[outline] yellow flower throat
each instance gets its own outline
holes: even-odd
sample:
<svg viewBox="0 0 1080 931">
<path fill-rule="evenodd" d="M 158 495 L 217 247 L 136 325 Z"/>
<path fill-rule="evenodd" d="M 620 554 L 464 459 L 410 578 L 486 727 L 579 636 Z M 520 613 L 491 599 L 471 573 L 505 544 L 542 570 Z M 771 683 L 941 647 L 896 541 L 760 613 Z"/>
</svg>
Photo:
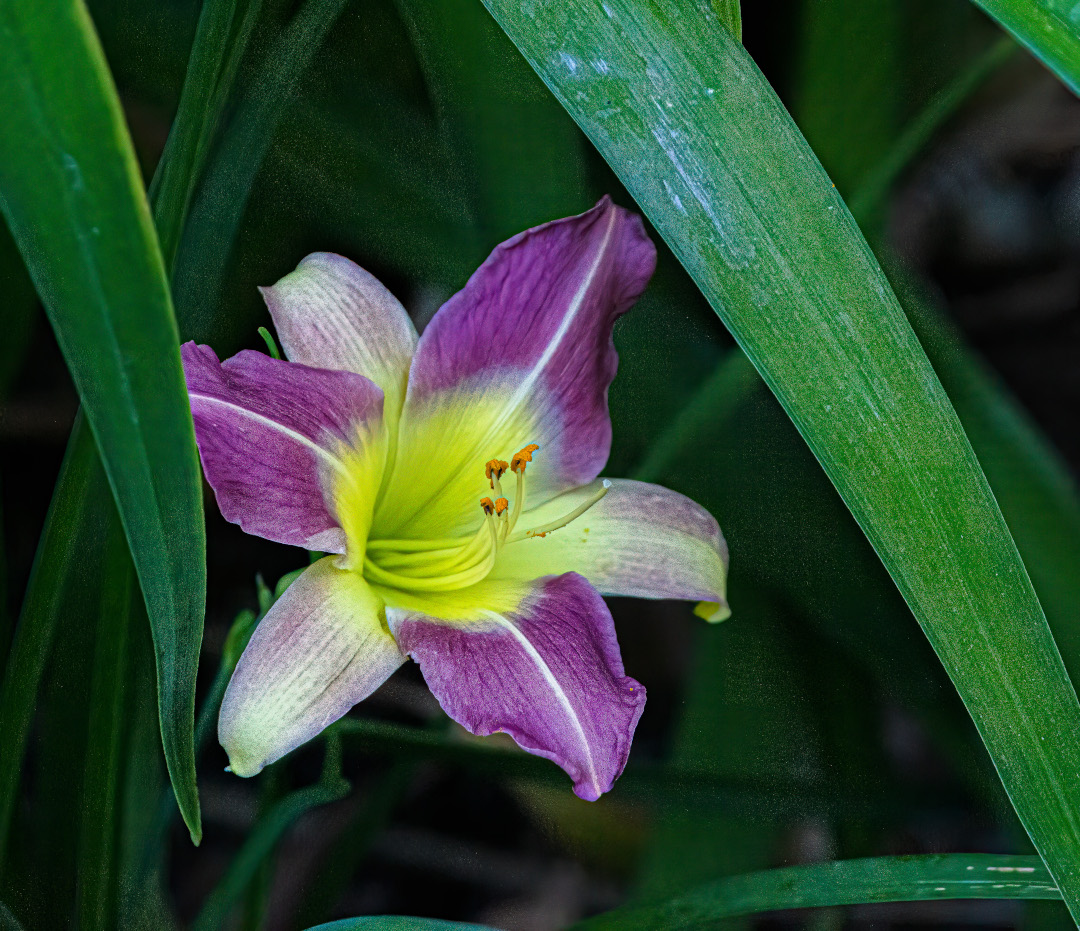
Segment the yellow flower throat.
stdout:
<svg viewBox="0 0 1080 931">
<path fill-rule="evenodd" d="M 526 468 L 539 446 L 531 443 L 513 456 L 509 464 L 505 460 L 492 459 L 485 464 L 485 474 L 495 498 L 483 497 L 479 503 L 485 518 L 473 537 L 451 537 L 432 539 L 372 539 L 368 540 L 362 572 L 373 583 L 406 591 L 427 592 L 442 592 L 458 590 L 482 581 L 494 568 L 498 552 L 505 546 L 533 538 L 540 538 L 571 523 L 587 511 L 607 494 L 611 482 L 604 480 L 601 488 L 577 507 L 558 519 L 521 531 L 515 529 L 524 509 Z M 504 494 L 500 479 L 508 470 L 516 475 L 516 488 L 512 507 Z"/>
</svg>

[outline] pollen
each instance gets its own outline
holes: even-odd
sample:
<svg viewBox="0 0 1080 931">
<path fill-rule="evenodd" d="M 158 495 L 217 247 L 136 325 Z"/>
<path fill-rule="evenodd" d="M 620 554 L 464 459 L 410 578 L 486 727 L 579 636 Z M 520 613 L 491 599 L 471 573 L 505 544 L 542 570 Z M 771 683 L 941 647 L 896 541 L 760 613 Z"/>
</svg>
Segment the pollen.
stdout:
<svg viewBox="0 0 1080 931">
<path fill-rule="evenodd" d="M 509 507 L 509 502 L 507 498 L 503 497 L 499 497 L 494 503 L 494 507 L 496 515 L 501 516 Z M 488 498 L 483 500 L 489 500 Z"/>
<path fill-rule="evenodd" d="M 496 484 L 509 467 L 507 462 L 503 460 L 493 459 L 485 463 L 485 474 L 490 483 L 492 489 L 494 489 Z"/>
<path fill-rule="evenodd" d="M 480 505 L 486 515 L 492 515 L 495 511 L 496 506 L 492 501 L 490 497 L 485 497 L 480 500 Z M 500 499 L 501 501 L 505 499 Z"/>
<path fill-rule="evenodd" d="M 532 454 L 540 448 L 538 444 L 528 444 L 511 458 L 510 470 L 516 473 L 523 473 L 527 464 L 532 461 Z"/>
</svg>

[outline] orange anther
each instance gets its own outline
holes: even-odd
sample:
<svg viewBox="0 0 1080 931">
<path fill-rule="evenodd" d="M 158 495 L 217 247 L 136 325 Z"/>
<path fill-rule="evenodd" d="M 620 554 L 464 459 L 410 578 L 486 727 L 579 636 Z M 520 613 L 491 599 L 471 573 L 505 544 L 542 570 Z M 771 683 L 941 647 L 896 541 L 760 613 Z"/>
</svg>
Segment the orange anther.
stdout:
<svg viewBox="0 0 1080 931">
<path fill-rule="evenodd" d="M 516 473 L 524 471 L 527 463 L 532 461 L 532 453 L 536 451 L 540 448 L 538 444 L 529 444 L 513 456 L 510 465 L 510 470 Z"/>
<path fill-rule="evenodd" d="M 494 490 L 494 482 L 499 480 L 508 468 L 507 462 L 502 460 L 492 459 L 485 464 L 485 474 Z"/>
<path fill-rule="evenodd" d="M 481 499 L 480 504 L 485 514 L 490 515 L 494 513 L 495 509 L 495 505 L 489 497 L 485 497 Z"/>
<path fill-rule="evenodd" d="M 501 516 L 509 507 L 509 502 L 505 497 L 501 497 L 496 500 L 494 505 L 496 514 Z"/>
</svg>

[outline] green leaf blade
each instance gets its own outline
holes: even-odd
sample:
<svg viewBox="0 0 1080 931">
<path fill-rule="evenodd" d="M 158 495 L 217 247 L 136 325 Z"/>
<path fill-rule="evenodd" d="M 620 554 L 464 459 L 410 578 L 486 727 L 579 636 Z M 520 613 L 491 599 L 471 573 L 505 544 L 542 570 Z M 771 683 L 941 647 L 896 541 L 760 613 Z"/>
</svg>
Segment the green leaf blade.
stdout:
<svg viewBox="0 0 1080 931">
<path fill-rule="evenodd" d="M 775 910 L 870 903 L 981 898 L 1055 900 L 1061 895 L 1038 857 L 970 854 L 952 854 L 872 858 L 829 862 L 761 871 L 723 878 L 660 904 L 623 907 L 573 926 L 581 931 L 671 929 L 710 927 L 721 919 Z"/>
<path fill-rule="evenodd" d="M 60 615 L 60 605 L 73 574 L 75 554 L 95 544 L 95 535 L 113 510 L 107 501 L 108 488 L 93 442 L 81 416 L 76 421 L 45 524 L 0 689 L 0 869 L 7 851 L 9 832 L 19 786 L 20 775 L 42 675 L 53 644 Z"/>
<path fill-rule="evenodd" d="M 627 2 L 526 4 L 512 0 L 485 0 L 495 17 L 601 151 L 692 276 L 784 406 L 864 530 L 922 625 L 971 713 L 1018 813 L 1076 915 L 1080 915 L 1080 768 L 1080 707 L 1018 553 L 951 405 L 858 228 L 807 144 L 752 61 L 704 3 L 687 0 L 660 9 Z"/>
<path fill-rule="evenodd" d="M 123 738 L 127 715 L 129 640 L 134 574 L 131 570 L 129 551 L 117 521 L 110 521 L 105 539 L 101 542 L 98 555 L 101 576 L 118 583 L 102 587 L 94 649 L 95 653 L 89 701 L 89 719 L 86 760 L 83 777 L 83 814 L 79 837 L 77 904 L 80 928 L 114 927 L 119 889 L 119 829 L 123 759 Z"/>
<path fill-rule="evenodd" d="M 201 504 L 201 484 L 171 302 L 153 226 L 117 96 L 84 6 L 75 0 L 55 0 L 46 4 L 16 0 L 0 9 L 0 91 L 5 101 L 6 130 L 0 142 L 0 204 L 37 287 L 76 385 L 101 455 L 134 559 L 154 633 L 159 686 L 159 709 L 166 759 L 183 815 L 195 839 L 200 832 L 192 737 L 195 675 L 201 641 L 205 586 L 205 546 Z"/>
<path fill-rule="evenodd" d="M 972 0 L 975 4 L 999 23 L 1051 70 L 1075 93 L 1080 93 L 1080 12 L 1072 0 Z"/>
</svg>

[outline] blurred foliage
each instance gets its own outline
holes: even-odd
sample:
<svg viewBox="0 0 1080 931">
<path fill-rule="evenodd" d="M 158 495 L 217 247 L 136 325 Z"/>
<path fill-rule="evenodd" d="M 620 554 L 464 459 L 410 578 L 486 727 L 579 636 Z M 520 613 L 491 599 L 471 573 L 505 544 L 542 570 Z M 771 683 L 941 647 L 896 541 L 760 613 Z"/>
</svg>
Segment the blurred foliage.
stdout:
<svg viewBox="0 0 1080 931">
<path fill-rule="evenodd" d="M 305 558 L 250 540 L 209 512 L 210 589 L 197 736 L 207 835 L 197 852 L 182 839 L 159 761 L 147 640 L 138 617 L 113 661 L 130 669 L 118 694 L 93 663 L 123 632 L 104 623 L 100 600 L 70 596 L 42 660 L 44 672 L 0 897 L 28 929 L 62 927 L 111 911 L 120 927 L 302 927 L 367 911 L 430 914 L 500 926 L 557 926 L 632 899 L 659 899 L 728 875 L 812 860 L 967 849 L 1030 850 L 962 703 L 877 557 L 787 416 L 742 357 L 678 262 L 665 247 L 648 293 L 616 330 L 621 369 L 610 396 L 616 436 L 609 472 L 660 481 L 703 502 L 720 520 L 732 550 L 731 621 L 706 629 L 682 606 L 613 604 L 628 669 L 650 686 L 650 701 L 627 772 L 612 794 L 591 807 L 569 798 L 564 778 L 550 764 L 447 727 L 406 670 L 340 727 L 342 768 L 323 770 L 326 742 L 297 752 L 250 783 L 228 778 L 212 735 L 217 703 L 258 604 L 249 581 L 259 569 L 273 579 Z M 183 337 L 210 341 L 220 354 L 261 345 L 255 327 L 270 322 L 254 287 L 273 282 L 314 249 L 345 253 L 385 280 L 422 324 L 498 242 L 519 229 L 586 208 L 605 192 L 632 206 L 613 174 L 477 1 L 376 0 L 332 6 L 265 0 L 206 155 L 204 180 L 193 189 L 173 281 Z M 964 91 L 888 174 L 885 205 L 1007 56 L 993 59 L 975 83 L 965 77 L 997 37 L 987 21 L 961 0 L 789 0 L 744 8 L 743 37 L 845 196 L 857 193 L 891 159 L 913 123 L 951 87 Z M 948 321 L 939 296 L 903 268 L 895 284 L 988 472 L 1071 670 L 1078 669 L 1075 474 Z M 178 102 L 200 6 L 188 0 L 92 0 L 89 6 L 122 97 L 146 180 L 152 176 Z M 42 392 L 34 371 L 56 372 L 55 348 L 35 330 L 36 305 L 18 256 L 0 233 L 0 280 L 6 336 L 0 349 L 0 400 Z M 40 523 L 48 488 L 31 483 L 19 434 L 4 434 L 4 523 L 24 528 L 22 486 L 42 497 L 29 512 Z M 301 59 L 280 57 L 303 14 L 324 14 Z M 100 556 L 75 564 L 66 588 L 91 594 Z M 885 209 L 863 227 L 884 260 L 892 263 Z M 12 605 L 30 568 L 8 531 Z M 103 803 L 123 812 L 115 838 L 93 817 Z M 999 911 L 971 913 L 1003 926 L 1023 919 L 1005 902 Z M 1068 926 L 1062 907 L 1036 913 L 1045 928 Z M 88 747 L 103 734 L 104 767 L 88 766 Z M 974 104 L 991 108 L 1011 90 L 998 84 Z M 1009 73 L 1018 86 L 1039 78 L 1023 66 Z M 44 462 L 58 462 L 59 434 L 46 454 L 30 450 Z M 105 709 L 118 707 L 126 724 L 118 735 Z"/>
</svg>

